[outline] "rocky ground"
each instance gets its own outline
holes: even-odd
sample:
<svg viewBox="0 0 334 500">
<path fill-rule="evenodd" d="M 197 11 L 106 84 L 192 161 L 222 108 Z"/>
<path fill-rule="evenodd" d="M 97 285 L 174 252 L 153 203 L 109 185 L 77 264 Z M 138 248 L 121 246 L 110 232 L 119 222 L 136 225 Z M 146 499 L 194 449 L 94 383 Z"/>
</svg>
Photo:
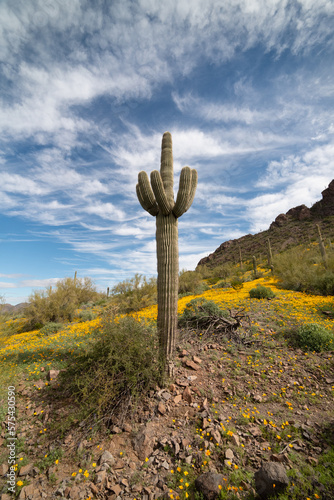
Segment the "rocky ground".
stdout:
<svg viewBox="0 0 334 500">
<path fill-rule="evenodd" d="M 70 430 L 60 433 L 58 424 L 66 418 L 71 401 L 60 400 L 56 397 L 58 389 L 57 372 L 51 374 L 45 369 L 40 380 L 33 382 L 21 381 L 16 389 L 18 402 L 16 494 L 20 500 L 64 498 L 76 499 L 135 499 L 152 500 L 158 498 L 229 498 L 252 499 L 262 492 L 262 496 L 287 488 L 287 498 L 333 498 L 323 472 L 333 471 L 333 463 L 326 464 L 323 459 L 333 450 L 333 402 L 334 376 L 333 353 L 309 354 L 288 347 L 283 339 L 276 339 L 274 332 L 268 331 L 249 346 L 228 342 L 219 342 L 185 333 L 178 349 L 175 380 L 165 389 L 157 388 L 141 401 L 132 417 L 122 418 L 112 423 L 107 431 L 94 431 L 94 422 L 73 421 Z M 5 446 L 6 424 L 2 423 L 0 473 L 3 486 L 1 500 L 13 498 L 6 490 L 8 466 Z"/>
</svg>

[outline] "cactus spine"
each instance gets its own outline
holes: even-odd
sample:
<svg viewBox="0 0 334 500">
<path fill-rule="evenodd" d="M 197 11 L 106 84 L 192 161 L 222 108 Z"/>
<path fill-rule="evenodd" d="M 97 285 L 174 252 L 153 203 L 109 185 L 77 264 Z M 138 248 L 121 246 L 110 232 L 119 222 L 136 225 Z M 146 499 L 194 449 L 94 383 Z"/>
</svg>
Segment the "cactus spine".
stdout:
<svg viewBox="0 0 334 500">
<path fill-rule="evenodd" d="M 321 232 L 320 227 L 318 224 L 316 224 L 318 232 L 319 238 L 319 245 L 323 261 L 325 267 L 327 270 L 328 266 L 327 255 L 325 247 L 323 241 Z"/>
<path fill-rule="evenodd" d="M 158 276 L 157 282 L 158 302 L 158 317 L 157 322 L 160 347 L 160 356 L 164 372 L 173 377 L 174 371 L 173 357 L 176 343 L 177 325 L 178 275 L 179 271 L 178 254 L 178 218 L 190 208 L 195 195 L 197 184 L 197 171 L 188 167 L 184 167 L 181 172 L 177 197 L 174 202 L 173 183 L 173 171 L 172 138 L 170 132 L 165 132 L 162 139 L 161 162 L 160 172 L 156 170 L 151 172 L 151 184 L 145 171 L 139 172 L 136 190 L 138 199 L 141 205 L 147 212 L 156 217 L 157 264 Z"/>
</svg>

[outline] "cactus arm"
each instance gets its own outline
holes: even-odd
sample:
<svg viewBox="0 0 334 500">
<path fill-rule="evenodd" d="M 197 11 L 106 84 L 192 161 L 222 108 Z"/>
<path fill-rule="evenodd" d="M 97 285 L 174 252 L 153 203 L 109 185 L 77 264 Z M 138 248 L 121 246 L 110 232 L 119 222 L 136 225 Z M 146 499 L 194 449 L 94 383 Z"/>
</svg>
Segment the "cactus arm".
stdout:
<svg viewBox="0 0 334 500">
<path fill-rule="evenodd" d="M 136 187 L 136 191 L 138 199 L 143 209 L 149 213 L 153 216 L 155 216 L 158 214 L 159 210 L 159 209 L 156 203 L 154 206 L 150 207 L 147 205 L 146 204 L 142 195 L 139 184 L 137 184 Z"/>
<path fill-rule="evenodd" d="M 151 172 L 151 183 L 152 187 L 156 200 L 163 215 L 168 215 L 171 211 L 170 205 L 168 201 L 162 179 L 159 171 L 155 170 Z"/>
<path fill-rule="evenodd" d="M 192 172 L 189 167 L 184 167 L 181 171 L 180 179 L 179 184 L 179 188 L 176 201 L 173 210 L 174 215 L 178 218 L 185 212 L 187 208 L 190 195 L 191 188 Z"/>
<path fill-rule="evenodd" d="M 143 171 L 138 174 L 138 183 L 136 187 L 137 195 L 139 201 L 143 208 L 147 211 L 153 216 L 157 215 L 159 209 L 153 194 L 146 172 Z"/>
<path fill-rule="evenodd" d="M 198 178 L 198 174 L 196 170 L 194 169 L 191 170 L 192 174 L 191 181 L 190 193 L 187 206 L 185 211 L 187 211 L 189 209 L 193 202 L 195 195 L 197 186 Z"/>
<path fill-rule="evenodd" d="M 164 132 L 162 140 L 161 163 L 160 171 L 163 184 L 168 202 L 170 207 L 174 206 L 173 180 L 173 166 L 172 143 L 172 138 L 170 132 Z"/>
</svg>

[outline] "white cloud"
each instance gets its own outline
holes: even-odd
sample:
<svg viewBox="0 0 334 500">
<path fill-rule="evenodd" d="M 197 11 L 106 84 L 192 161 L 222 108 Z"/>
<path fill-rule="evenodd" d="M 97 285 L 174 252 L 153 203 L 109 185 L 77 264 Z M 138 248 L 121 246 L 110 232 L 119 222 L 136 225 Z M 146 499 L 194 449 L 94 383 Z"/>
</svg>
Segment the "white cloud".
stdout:
<svg viewBox="0 0 334 500">
<path fill-rule="evenodd" d="M 257 187 L 271 189 L 289 184 L 293 184 L 305 182 L 308 183 L 313 192 L 319 194 L 319 189 L 324 183 L 328 185 L 328 180 L 333 176 L 334 168 L 334 142 L 328 144 L 320 145 L 306 152 L 302 155 L 290 155 L 278 161 L 273 161 L 269 163 L 265 175 L 256 183 Z"/>
<path fill-rule="evenodd" d="M 7 282 L 0 282 L 0 287 L 3 288 L 15 288 L 16 286 L 16 284 Z"/>
<path fill-rule="evenodd" d="M 44 288 L 52 286 L 55 286 L 60 279 L 61 278 L 49 278 L 45 279 L 34 279 L 24 280 L 20 282 L 18 286 L 22 288 L 23 287 Z"/>
</svg>

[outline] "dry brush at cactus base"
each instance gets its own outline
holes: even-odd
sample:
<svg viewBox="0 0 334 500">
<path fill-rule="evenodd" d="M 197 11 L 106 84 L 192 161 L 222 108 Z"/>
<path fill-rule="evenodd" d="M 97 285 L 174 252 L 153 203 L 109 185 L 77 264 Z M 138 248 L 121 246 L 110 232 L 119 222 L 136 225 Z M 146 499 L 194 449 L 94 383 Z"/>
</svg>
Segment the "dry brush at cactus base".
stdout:
<svg viewBox="0 0 334 500">
<path fill-rule="evenodd" d="M 179 189 L 176 200 L 174 202 L 173 183 L 173 169 L 172 138 L 170 132 L 165 132 L 162 139 L 161 164 L 160 172 L 155 169 L 151 174 L 151 185 L 146 172 L 140 172 L 136 189 L 139 202 L 146 211 L 156 218 L 156 232 L 158 271 L 157 287 L 158 297 L 158 328 L 162 363 L 166 370 L 168 375 L 173 375 L 174 367 L 173 360 L 176 342 L 177 324 L 178 276 L 179 272 L 178 251 L 178 218 L 184 214 L 190 207 L 195 195 L 197 184 L 197 171 L 185 166 L 181 171 Z"/>
</svg>

